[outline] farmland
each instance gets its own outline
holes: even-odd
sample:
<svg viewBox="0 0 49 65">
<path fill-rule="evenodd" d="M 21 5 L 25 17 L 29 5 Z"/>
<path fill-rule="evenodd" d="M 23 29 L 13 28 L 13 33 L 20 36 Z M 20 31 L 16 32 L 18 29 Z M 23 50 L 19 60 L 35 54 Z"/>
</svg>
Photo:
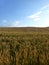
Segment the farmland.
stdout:
<svg viewBox="0 0 49 65">
<path fill-rule="evenodd" d="M 26 28 L 24 27 L 22 28 L 0 28 L 0 65 L 49 65 L 49 27 L 45 28 L 41 28 L 27 27 Z"/>
</svg>

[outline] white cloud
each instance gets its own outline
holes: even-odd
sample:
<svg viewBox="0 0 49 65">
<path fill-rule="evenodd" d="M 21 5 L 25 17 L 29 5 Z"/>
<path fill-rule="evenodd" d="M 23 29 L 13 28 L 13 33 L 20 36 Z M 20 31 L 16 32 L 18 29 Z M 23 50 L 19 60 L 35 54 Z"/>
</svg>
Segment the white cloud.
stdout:
<svg viewBox="0 0 49 65">
<path fill-rule="evenodd" d="M 32 15 L 28 16 L 27 17 L 27 18 L 31 19 L 35 19 L 33 20 L 36 21 L 40 20 L 40 14 L 43 12 L 41 11 L 38 12 Z"/>
<path fill-rule="evenodd" d="M 2 20 L 3 27 L 4 26 L 6 26 L 8 22 L 7 20 Z"/>
<path fill-rule="evenodd" d="M 49 13 L 49 10 L 47 10 L 47 13 Z"/>
<path fill-rule="evenodd" d="M 40 26 L 45 27 L 49 26 L 49 20 L 45 21 L 42 21 L 44 22 L 40 24 L 43 24 L 39 26 L 42 27 Z"/>
<path fill-rule="evenodd" d="M 48 4 L 44 6 L 40 9 L 43 10 L 49 7 L 49 4 Z"/>
<path fill-rule="evenodd" d="M 39 11 L 34 14 L 27 16 L 27 18 L 32 19 L 35 21 L 41 20 L 40 19 L 40 17 L 43 12 L 43 10 L 47 8 L 48 6 L 49 8 L 49 4 L 48 4 L 44 6 L 43 6 L 40 11 Z M 49 9 L 47 12 L 49 13 Z"/>
<path fill-rule="evenodd" d="M 10 26 L 11 27 L 17 27 L 19 25 L 20 21 L 13 21 Z"/>
<path fill-rule="evenodd" d="M 32 15 L 28 16 L 27 17 L 31 19 L 34 18 L 39 18 L 39 16 L 41 13 L 41 11 L 38 12 Z"/>
<path fill-rule="evenodd" d="M 35 17 L 34 21 L 39 21 L 40 19 L 40 17 L 36 18 Z"/>
<path fill-rule="evenodd" d="M 20 21 L 14 21 L 2 20 L 3 27 L 15 27 L 19 26 Z"/>
<path fill-rule="evenodd" d="M 4 20 L 1 22 L 6 23 L 7 23 L 7 20 Z"/>
<path fill-rule="evenodd" d="M 40 9 L 41 10 L 31 15 L 27 16 L 28 19 L 31 19 L 31 21 L 35 21 L 31 23 L 33 24 L 29 26 L 41 27 L 45 27 L 49 26 L 49 4 L 48 4 L 44 6 Z M 39 23 L 36 22 L 37 20 L 38 22 Z"/>
</svg>

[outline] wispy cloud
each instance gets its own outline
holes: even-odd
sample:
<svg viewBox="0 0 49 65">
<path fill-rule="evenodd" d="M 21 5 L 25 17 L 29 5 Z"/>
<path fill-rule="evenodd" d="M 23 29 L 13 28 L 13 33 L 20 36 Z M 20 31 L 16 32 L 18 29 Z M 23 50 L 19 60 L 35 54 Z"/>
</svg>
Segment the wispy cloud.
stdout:
<svg viewBox="0 0 49 65">
<path fill-rule="evenodd" d="M 49 4 L 48 4 L 44 6 L 40 9 L 43 10 L 49 7 Z"/>
<path fill-rule="evenodd" d="M 34 21 L 40 20 L 40 14 L 43 12 L 41 11 L 37 12 L 35 14 L 28 16 L 27 17 L 27 18 L 32 19 L 36 20 Z"/>
<path fill-rule="evenodd" d="M 2 20 L 3 27 L 4 25 L 5 27 L 8 23 L 8 21 L 4 19 L 5 20 Z"/>
<path fill-rule="evenodd" d="M 7 23 L 7 20 L 4 20 L 1 22 L 6 23 Z"/>
<path fill-rule="evenodd" d="M 11 27 L 17 27 L 19 25 L 20 21 L 13 21 L 10 26 Z"/>
<path fill-rule="evenodd" d="M 3 27 L 15 27 L 19 26 L 20 23 L 21 22 L 16 20 L 14 21 L 2 20 Z"/>
<path fill-rule="evenodd" d="M 49 4 L 44 6 L 40 9 L 41 10 L 31 15 L 27 16 L 27 18 L 32 19 L 35 21 L 41 20 L 40 19 L 41 14 L 43 14 L 43 10 L 49 7 Z M 49 13 L 49 10 L 46 11 Z"/>
<path fill-rule="evenodd" d="M 29 19 L 34 22 L 32 22 L 32 25 L 29 26 L 37 26 L 38 27 L 39 26 L 39 27 L 46 27 L 46 26 L 49 26 L 49 4 L 46 5 L 44 6 L 42 8 L 40 8 L 40 11 L 37 12 L 26 17 Z M 38 23 L 36 21 L 38 21 Z M 33 25 L 34 24 L 34 25 Z"/>
<path fill-rule="evenodd" d="M 49 10 L 47 10 L 47 13 L 49 13 Z"/>
<path fill-rule="evenodd" d="M 32 15 L 26 17 L 31 18 L 38 18 L 41 13 L 41 11 L 38 12 Z"/>
<path fill-rule="evenodd" d="M 35 17 L 34 21 L 39 21 L 40 19 L 40 17 L 36 18 Z"/>
</svg>

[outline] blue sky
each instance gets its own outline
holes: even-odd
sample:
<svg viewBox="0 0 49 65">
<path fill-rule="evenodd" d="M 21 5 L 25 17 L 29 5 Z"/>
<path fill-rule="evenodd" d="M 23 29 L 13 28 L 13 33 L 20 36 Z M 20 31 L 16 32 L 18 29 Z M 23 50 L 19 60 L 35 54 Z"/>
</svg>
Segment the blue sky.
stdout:
<svg viewBox="0 0 49 65">
<path fill-rule="evenodd" d="M 49 26 L 49 0 L 0 0 L 0 27 L 28 27 L 26 26 L 31 27 L 45 27 Z"/>
</svg>

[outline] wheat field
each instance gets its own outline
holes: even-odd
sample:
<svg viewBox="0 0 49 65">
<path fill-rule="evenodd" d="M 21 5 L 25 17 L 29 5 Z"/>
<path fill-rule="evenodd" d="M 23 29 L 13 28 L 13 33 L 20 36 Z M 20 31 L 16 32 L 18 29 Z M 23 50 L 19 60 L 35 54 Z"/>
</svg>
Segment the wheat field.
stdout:
<svg viewBox="0 0 49 65">
<path fill-rule="evenodd" d="M 45 28 L 37 28 L 29 27 L 23 28 L 25 27 L 21 28 L 0 28 L 0 65 L 49 65 L 49 27 Z"/>
</svg>

